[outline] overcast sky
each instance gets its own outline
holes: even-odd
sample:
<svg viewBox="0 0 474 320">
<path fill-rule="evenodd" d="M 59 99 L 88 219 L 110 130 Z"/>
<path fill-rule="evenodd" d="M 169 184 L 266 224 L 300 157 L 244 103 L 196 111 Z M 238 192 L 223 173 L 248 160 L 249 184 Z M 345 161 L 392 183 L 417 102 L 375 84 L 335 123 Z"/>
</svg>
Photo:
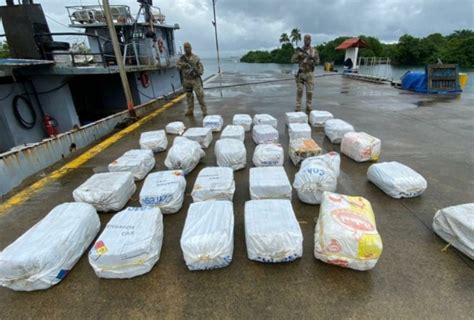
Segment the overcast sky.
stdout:
<svg viewBox="0 0 474 320">
<path fill-rule="evenodd" d="M 282 32 L 289 32 L 295 26 L 303 33 L 311 33 L 315 44 L 331 40 L 342 35 L 353 36 L 362 34 L 376 37 L 385 42 L 393 42 L 406 33 L 416 36 L 424 36 L 436 32 L 447 34 L 460 29 L 474 29 L 474 0 L 291 0 L 217 0 L 217 17 L 220 47 L 223 56 L 240 55 L 249 50 L 274 48 L 279 45 L 278 40 Z M 215 43 L 212 23 L 212 0 L 155 0 L 154 5 L 159 7 L 166 16 L 169 24 L 179 23 L 181 29 L 176 32 L 176 37 L 179 44 L 186 40 L 192 42 L 195 52 L 202 57 L 213 57 L 215 52 Z M 50 28 L 53 32 L 66 31 L 68 22 L 65 5 L 98 4 L 98 0 L 36 0 L 35 3 L 41 3 L 47 16 Z M 128 4 L 134 13 L 139 10 L 136 0 L 110 0 L 111 4 Z"/>
</svg>

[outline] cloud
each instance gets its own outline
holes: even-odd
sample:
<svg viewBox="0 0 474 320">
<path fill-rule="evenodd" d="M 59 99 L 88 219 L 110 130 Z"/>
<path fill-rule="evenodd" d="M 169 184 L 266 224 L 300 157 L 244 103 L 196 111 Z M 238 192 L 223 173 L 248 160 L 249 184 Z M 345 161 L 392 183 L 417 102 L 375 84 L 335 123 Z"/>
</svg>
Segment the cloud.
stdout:
<svg viewBox="0 0 474 320">
<path fill-rule="evenodd" d="M 325 0 L 217 0 L 216 5 L 220 48 L 223 56 L 240 55 L 249 50 L 275 48 L 278 44 L 279 35 L 283 32 L 288 32 L 296 26 L 304 33 L 313 34 L 313 42 L 318 43 L 325 42 L 342 35 L 368 35 L 376 37 L 385 42 L 393 42 L 406 32 L 415 36 L 424 36 L 436 32 L 447 34 L 460 29 L 474 29 L 474 2 L 470 0 Z M 182 29 L 176 31 L 177 44 L 187 41 L 192 42 L 194 50 L 203 57 L 215 56 L 215 46 L 214 31 L 211 21 L 213 20 L 211 0 L 154 0 L 155 4 L 159 6 L 170 24 L 178 23 Z M 68 18 L 63 0 L 42 0 L 43 9 L 49 17 L 50 28 L 54 31 L 67 31 Z M 112 0 L 111 4 L 125 4 L 130 6 L 133 13 L 139 9 L 135 0 Z M 68 0 L 68 5 L 97 4 L 99 0 Z"/>
</svg>

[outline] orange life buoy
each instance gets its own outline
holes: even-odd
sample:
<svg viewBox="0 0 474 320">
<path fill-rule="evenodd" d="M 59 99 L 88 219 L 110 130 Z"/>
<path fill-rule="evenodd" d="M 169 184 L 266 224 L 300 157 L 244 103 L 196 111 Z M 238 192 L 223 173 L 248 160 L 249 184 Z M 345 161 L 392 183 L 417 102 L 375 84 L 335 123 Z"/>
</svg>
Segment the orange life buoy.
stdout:
<svg viewBox="0 0 474 320">
<path fill-rule="evenodd" d="M 141 72 L 140 76 L 140 80 L 143 87 L 145 88 L 149 87 L 150 83 L 150 78 L 147 72 Z"/>
<path fill-rule="evenodd" d="M 158 46 L 160 53 L 163 53 L 164 51 L 164 43 L 162 39 L 160 39 L 162 38 L 158 39 Z"/>
</svg>

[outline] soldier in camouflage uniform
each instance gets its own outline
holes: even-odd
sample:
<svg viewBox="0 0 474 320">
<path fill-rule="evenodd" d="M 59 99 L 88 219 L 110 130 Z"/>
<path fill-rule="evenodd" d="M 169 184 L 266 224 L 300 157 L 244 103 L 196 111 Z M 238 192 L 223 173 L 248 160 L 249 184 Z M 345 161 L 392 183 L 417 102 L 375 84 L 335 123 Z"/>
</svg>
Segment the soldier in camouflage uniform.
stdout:
<svg viewBox="0 0 474 320">
<path fill-rule="evenodd" d="M 182 74 L 183 83 L 183 87 L 186 93 L 188 107 L 185 116 L 192 116 L 194 109 L 194 101 L 193 90 L 196 95 L 202 110 L 203 116 L 207 115 L 207 108 L 204 99 L 204 95 L 202 81 L 201 77 L 203 73 L 204 69 L 199 57 L 193 54 L 191 45 L 188 41 L 183 44 L 185 54 L 181 56 L 176 65 Z"/>
<path fill-rule="evenodd" d="M 296 106 L 295 111 L 301 111 L 303 89 L 306 88 L 306 111 L 309 113 L 312 109 L 312 100 L 314 85 L 314 68 L 315 64 L 319 64 L 319 54 L 317 50 L 311 46 L 311 37 L 308 33 L 304 37 L 304 47 L 296 51 L 292 58 L 292 63 L 298 63 L 299 67 L 298 72 L 296 78 L 297 94 L 296 99 Z"/>
</svg>

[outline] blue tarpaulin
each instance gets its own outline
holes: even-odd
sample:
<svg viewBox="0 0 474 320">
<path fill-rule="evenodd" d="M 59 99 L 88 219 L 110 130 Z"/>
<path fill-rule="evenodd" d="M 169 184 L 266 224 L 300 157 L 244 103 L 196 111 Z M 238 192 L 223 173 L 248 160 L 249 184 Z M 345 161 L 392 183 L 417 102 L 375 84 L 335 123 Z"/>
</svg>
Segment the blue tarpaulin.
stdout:
<svg viewBox="0 0 474 320">
<path fill-rule="evenodd" d="M 408 71 L 408 72 L 404 74 L 401 78 L 402 89 L 407 90 L 418 92 L 426 93 L 427 91 L 427 77 L 425 72 L 421 71 Z"/>
</svg>

